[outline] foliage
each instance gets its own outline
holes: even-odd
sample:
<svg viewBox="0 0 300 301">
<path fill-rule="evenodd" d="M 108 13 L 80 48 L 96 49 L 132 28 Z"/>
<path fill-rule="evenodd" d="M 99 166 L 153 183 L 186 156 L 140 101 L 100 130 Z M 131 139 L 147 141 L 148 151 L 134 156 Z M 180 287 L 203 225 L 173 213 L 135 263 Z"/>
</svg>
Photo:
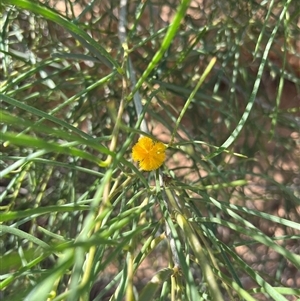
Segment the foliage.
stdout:
<svg viewBox="0 0 300 301">
<path fill-rule="evenodd" d="M 300 252 L 298 243 L 300 230 L 299 155 L 300 151 L 299 50 L 297 43 L 297 25 L 300 9 L 298 1 L 286 0 L 260 1 L 138 1 L 134 2 L 93 0 L 57 1 L 3 0 L 1 4 L 0 37 L 1 161 L 0 184 L 1 216 L 1 298 L 8 300 L 82 300 L 275 300 L 279 301 L 300 299 Z M 144 172 L 132 161 L 132 147 L 142 134 L 167 144 L 165 163 L 156 171 Z"/>
</svg>

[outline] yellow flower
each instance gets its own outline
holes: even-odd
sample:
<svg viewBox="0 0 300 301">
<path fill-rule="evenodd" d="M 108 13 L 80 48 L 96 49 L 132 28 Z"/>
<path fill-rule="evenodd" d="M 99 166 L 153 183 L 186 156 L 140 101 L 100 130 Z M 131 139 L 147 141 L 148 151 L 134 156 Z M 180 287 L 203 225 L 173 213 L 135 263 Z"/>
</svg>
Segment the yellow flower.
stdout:
<svg viewBox="0 0 300 301">
<path fill-rule="evenodd" d="M 158 169 L 163 163 L 164 162 L 166 157 L 165 153 L 166 147 L 163 143 L 155 141 L 148 137 L 141 137 L 135 145 L 133 146 L 132 151 L 132 157 L 134 161 L 138 161 L 141 169 L 146 171 L 150 171 Z"/>
</svg>

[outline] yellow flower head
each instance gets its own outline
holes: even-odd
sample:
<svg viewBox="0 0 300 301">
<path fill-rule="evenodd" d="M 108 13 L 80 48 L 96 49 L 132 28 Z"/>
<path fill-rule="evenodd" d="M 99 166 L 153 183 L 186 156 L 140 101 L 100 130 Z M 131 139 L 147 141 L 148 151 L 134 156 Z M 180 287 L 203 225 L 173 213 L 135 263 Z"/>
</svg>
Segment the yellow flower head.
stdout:
<svg viewBox="0 0 300 301">
<path fill-rule="evenodd" d="M 166 147 L 163 143 L 155 141 L 148 137 L 141 137 L 135 145 L 133 146 L 132 151 L 132 157 L 134 161 L 138 161 L 139 163 L 140 168 L 145 171 L 150 171 L 158 169 L 163 163 L 164 162 L 166 157 L 165 153 Z"/>
</svg>

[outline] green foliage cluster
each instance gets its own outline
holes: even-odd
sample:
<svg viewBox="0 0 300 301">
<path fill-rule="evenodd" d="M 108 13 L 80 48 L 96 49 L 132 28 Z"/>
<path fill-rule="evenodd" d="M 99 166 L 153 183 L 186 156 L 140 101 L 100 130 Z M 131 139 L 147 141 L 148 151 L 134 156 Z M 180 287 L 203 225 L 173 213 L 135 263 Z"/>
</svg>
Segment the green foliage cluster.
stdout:
<svg viewBox="0 0 300 301">
<path fill-rule="evenodd" d="M 300 262 L 299 238 L 300 228 L 300 180 L 299 176 L 300 152 L 299 44 L 296 39 L 299 32 L 300 2 L 290 0 L 169 1 L 41 0 L 3 0 L 0 4 L 0 91 L 1 109 L 0 184 L 1 260 L 0 299 L 34 301 L 141 300 L 248 300 L 299 300 Z M 131 148 L 140 134 L 168 143 L 167 159 L 162 169 L 152 172 L 142 172 L 131 160 Z"/>
</svg>

